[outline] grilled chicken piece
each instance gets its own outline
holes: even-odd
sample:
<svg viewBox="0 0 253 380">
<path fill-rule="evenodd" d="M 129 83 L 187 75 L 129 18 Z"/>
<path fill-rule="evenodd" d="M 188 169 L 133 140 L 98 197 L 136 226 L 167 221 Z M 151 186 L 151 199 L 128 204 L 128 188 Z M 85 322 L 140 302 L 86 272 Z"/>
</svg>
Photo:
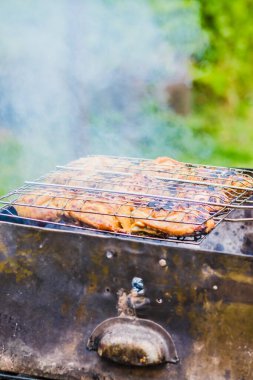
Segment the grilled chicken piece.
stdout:
<svg viewBox="0 0 253 380">
<path fill-rule="evenodd" d="M 159 157 L 152 161 L 148 161 L 147 167 L 151 167 L 154 168 L 154 172 L 156 167 L 159 172 L 159 176 L 166 178 L 166 177 L 170 176 L 174 178 L 187 180 L 192 181 L 197 181 L 205 183 L 218 184 L 230 186 L 243 187 L 253 187 L 253 178 L 244 174 L 239 176 L 235 170 L 231 169 L 211 167 L 197 166 L 186 164 L 175 160 L 168 157 Z M 158 173 L 154 174 L 158 176 Z M 219 188 L 217 186 L 217 191 Z"/>
<path fill-rule="evenodd" d="M 210 231 L 214 226 L 214 221 L 210 219 L 206 222 L 200 223 L 204 220 L 203 215 L 208 219 L 209 215 L 204 209 L 200 210 L 196 209 L 192 211 L 187 208 L 179 207 L 176 211 L 170 210 L 166 210 L 162 208 L 159 210 L 155 210 L 151 207 L 144 207 L 138 208 L 128 202 L 128 204 L 119 207 L 120 198 L 111 199 L 110 204 L 108 199 L 100 198 L 96 200 L 83 200 L 79 198 L 68 201 L 68 206 L 72 211 L 68 212 L 69 216 L 85 224 L 102 230 L 129 233 L 144 232 L 155 235 L 161 233 L 167 234 L 171 236 L 187 236 L 199 232 L 205 233 Z"/>
<path fill-rule="evenodd" d="M 65 167 L 75 167 L 85 169 L 83 170 L 87 169 L 91 171 L 93 170 L 93 172 L 95 168 L 100 168 L 100 169 L 106 166 L 112 166 L 115 161 L 113 158 L 108 157 L 92 156 L 87 156 L 89 157 L 84 157 L 74 161 L 72 161 Z"/>
<path fill-rule="evenodd" d="M 117 213 L 117 218 L 121 224 L 122 230 L 125 233 L 131 233 L 132 231 L 132 225 L 134 222 L 134 218 L 133 220 L 132 214 L 134 210 L 134 205 L 127 202 L 128 203 L 124 204 L 118 208 Z"/>
<path fill-rule="evenodd" d="M 191 200 L 195 206 L 201 204 L 204 209 L 210 213 L 216 212 L 222 209 L 227 204 L 229 204 L 230 200 L 228 196 L 223 192 L 219 190 L 218 191 L 213 187 L 205 188 L 207 187 L 202 187 L 195 185 L 188 188 L 181 185 L 177 187 L 176 196 L 181 199 L 186 199 L 189 201 Z"/>
<path fill-rule="evenodd" d="M 18 214 L 23 217 L 28 218 L 39 220 L 54 221 L 58 221 L 62 218 L 64 213 L 62 210 L 65 206 L 66 202 L 66 197 L 71 197 L 73 194 L 68 194 L 63 191 L 59 193 L 54 191 L 50 191 L 43 189 L 35 189 L 35 190 L 23 195 L 16 200 L 14 205 Z"/>
<path fill-rule="evenodd" d="M 115 215 L 115 206 L 109 204 L 108 200 L 106 201 L 101 199 L 99 200 L 90 200 L 74 199 L 69 201 L 68 206 L 71 210 L 68 213 L 69 216 L 85 224 L 102 230 L 113 231 L 118 232 L 122 230 L 119 221 Z"/>
<path fill-rule="evenodd" d="M 94 157 L 90 156 L 91 157 L 86 157 L 70 162 L 65 168 L 69 167 L 76 168 L 83 170 L 85 172 L 93 172 L 97 170 L 110 171 L 124 172 L 128 172 L 130 168 L 131 168 L 136 165 L 135 164 L 130 162 L 129 159 L 125 158 L 102 157 L 98 156 Z"/>
<path fill-rule="evenodd" d="M 151 231 L 160 231 L 170 236 L 175 236 L 179 237 L 186 236 L 191 236 L 199 232 L 203 233 L 207 233 L 213 229 L 215 224 L 212 218 L 204 222 L 204 219 L 209 217 L 208 213 L 202 210 L 202 214 L 199 210 L 191 211 L 191 209 L 184 208 L 179 206 L 176 211 L 168 211 L 163 209 L 159 210 L 144 208 L 140 208 L 135 210 L 131 215 L 135 218 L 135 222 L 132 226 L 131 232 L 145 232 L 146 230 Z"/>
<path fill-rule="evenodd" d="M 62 170 L 51 174 L 45 178 L 45 183 L 64 185 L 68 188 L 73 188 L 73 189 L 81 187 L 82 188 L 96 188 L 98 182 L 103 180 L 104 178 L 102 175 L 96 174 L 88 170 L 84 172 L 83 170 L 69 170 L 65 169 L 67 170 Z"/>
<path fill-rule="evenodd" d="M 118 232 L 130 233 L 132 224 L 131 213 L 134 206 L 126 205 L 119 206 L 118 201 L 111 200 L 102 198 L 91 200 L 85 200 L 85 195 L 83 199 L 74 199 L 69 201 L 68 206 L 72 211 L 68 212 L 69 216 L 83 223 L 99 229 L 104 230 Z"/>
</svg>

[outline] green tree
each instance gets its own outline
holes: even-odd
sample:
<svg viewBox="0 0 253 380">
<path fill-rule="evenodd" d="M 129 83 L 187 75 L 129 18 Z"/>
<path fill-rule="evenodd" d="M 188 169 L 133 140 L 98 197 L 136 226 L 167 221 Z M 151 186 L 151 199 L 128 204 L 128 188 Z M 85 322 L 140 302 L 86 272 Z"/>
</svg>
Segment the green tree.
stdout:
<svg viewBox="0 0 253 380">
<path fill-rule="evenodd" d="M 215 142 L 214 156 L 217 161 L 222 160 L 225 164 L 248 165 L 253 165 L 253 156 L 251 144 L 253 140 L 253 131 L 252 127 L 253 117 L 252 105 L 253 101 L 253 72 L 252 68 L 253 56 L 253 24 L 250 19 L 253 9 L 253 0 L 237 1 L 224 0 L 220 1 L 216 0 L 212 1 L 198 0 L 200 7 L 200 16 L 201 24 L 208 37 L 208 44 L 203 53 L 194 55 L 193 66 L 194 114 L 200 129 L 204 129 L 214 136 Z"/>
</svg>

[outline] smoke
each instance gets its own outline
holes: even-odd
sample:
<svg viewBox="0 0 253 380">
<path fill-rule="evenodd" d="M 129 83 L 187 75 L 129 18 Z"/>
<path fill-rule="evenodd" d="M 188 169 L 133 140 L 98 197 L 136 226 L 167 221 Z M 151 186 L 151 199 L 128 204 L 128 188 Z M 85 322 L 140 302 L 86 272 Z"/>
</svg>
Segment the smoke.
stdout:
<svg viewBox="0 0 253 380">
<path fill-rule="evenodd" d="M 201 154 L 200 142 L 194 140 L 189 129 L 184 124 L 183 120 L 168 110 L 166 88 L 170 85 L 182 83 L 189 87 L 191 83 L 188 66 L 192 54 L 203 48 L 204 38 L 198 23 L 198 10 L 194 2 L 185 5 L 183 0 L 159 1 L 160 6 L 164 7 L 164 12 L 154 12 L 149 1 L 145 0 L 2 0 L 0 4 L 0 127 L 11 130 L 13 138 L 18 142 L 22 151 L 19 158 L 19 173 L 22 178 L 30 178 L 72 159 L 88 154 L 108 154 L 152 157 L 161 154 L 173 155 L 178 158 L 183 151 Z"/>
</svg>

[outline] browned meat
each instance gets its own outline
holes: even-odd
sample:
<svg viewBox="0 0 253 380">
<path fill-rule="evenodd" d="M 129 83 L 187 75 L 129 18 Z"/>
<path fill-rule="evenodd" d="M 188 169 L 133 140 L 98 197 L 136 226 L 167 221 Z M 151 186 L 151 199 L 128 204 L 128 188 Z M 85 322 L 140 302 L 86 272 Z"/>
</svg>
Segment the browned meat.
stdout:
<svg viewBox="0 0 253 380">
<path fill-rule="evenodd" d="M 16 209 L 20 216 L 34 219 L 52 221 L 61 221 L 62 218 L 69 218 L 70 221 L 76 221 L 81 225 L 86 225 L 103 230 L 128 233 L 139 233 L 141 232 L 153 235 L 166 234 L 172 236 L 187 236 L 199 232 L 207 232 L 214 227 L 214 223 L 212 219 L 207 222 L 203 221 L 203 217 L 209 217 L 206 211 L 199 209 L 190 210 L 185 204 L 185 207 L 179 205 L 170 206 L 171 210 L 165 210 L 162 206 L 159 210 L 155 210 L 151 207 L 138 207 L 132 202 L 125 202 L 119 197 L 110 199 L 106 198 L 90 199 L 89 193 L 67 192 L 58 195 L 52 191 L 41 190 L 41 191 L 28 194 L 21 197 L 17 200 Z M 28 206 L 20 206 L 25 203 Z"/>
<path fill-rule="evenodd" d="M 252 177 L 244 175 L 239 176 L 231 169 L 219 168 L 211 167 L 207 168 L 203 166 L 193 166 L 183 163 L 177 161 L 167 157 L 159 157 L 152 161 L 148 162 L 147 167 L 156 167 L 160 168 L 159 175 L 160 176 L 165 178 L 171 175 L 174 178 L 187 180 L 192 181 L 199 181 L 205 183 L 205 182 L 230 186 L 243 187 L 252 187 L 253 183 Z"/>
<path fill-rule="evenodd" d="M 19 215 L 23 217 L 39 220 L 54 221 L 59 221 L 64 213 L 63 209 L 64 209 L 66 202 L 66 196 L 72 196 L 67 194 L 63 190 L 58 196 L 56 191 L 50 191 L 43 189 L 39 190 L 37 189 L 35 190 L 23 195 L 17 199 L 15 203 L 15 207 Z"/>
<path fill-rule="evenodd" d="M 121 227 L 119 221 L 116 216 L 114 216 L 116 210 L 114 206 L 110 205 L 108 201 L 106 202 L 102 200 L 85 200 L 80 199 L 74 199 L 69 201 L 68 208 L 72 209 L 68 213 L 68 215 L 77 220 L 85 224 L 102 230 L 113 231 L 120 231 Z"/>
<path fill-rule="evenodd" d="M 147 231 L 152 234 L 152 231 L 159 231 L 169 235 L 170 236 L 175 236 L 179 237 L 186 236 L 190 236 L 196 234 L 197 232 L 206 233 L 213 229 L 215 225 L 214 221 L 211 219 L 206 222 L 199 224 L 195 224 L 198 222 L 199 214 L 196 210 L 192 215 L 187 209 L 183 209 L 180 211 L 171 211 L 161 210 L 157 211 L 146 208 L 142 208 L 134 211 L 133 214 L 135 221 L 131 229 L 132 232 L 145 232 Z"/>
</svg>

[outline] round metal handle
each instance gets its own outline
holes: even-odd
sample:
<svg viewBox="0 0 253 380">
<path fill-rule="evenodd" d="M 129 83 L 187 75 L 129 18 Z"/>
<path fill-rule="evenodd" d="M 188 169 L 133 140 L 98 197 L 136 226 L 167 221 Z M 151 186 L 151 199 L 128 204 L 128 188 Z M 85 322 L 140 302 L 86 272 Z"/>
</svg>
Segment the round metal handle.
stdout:
<svg viewBox="0 0 253 380">
<path fill-rule="evenodd" d="M 138 318 L 124 317 L 117 317 L 108 319 L 96 327 L 89 339 L 87 346 L 88 349 L 97 351 L 100 356 L 121 364 L 139 366 L 158 365 L 164 363 L 178 363 L 179 360 L 174 343 L 169 333 L 159 325 L 152 321 Z"/>
</svg>

